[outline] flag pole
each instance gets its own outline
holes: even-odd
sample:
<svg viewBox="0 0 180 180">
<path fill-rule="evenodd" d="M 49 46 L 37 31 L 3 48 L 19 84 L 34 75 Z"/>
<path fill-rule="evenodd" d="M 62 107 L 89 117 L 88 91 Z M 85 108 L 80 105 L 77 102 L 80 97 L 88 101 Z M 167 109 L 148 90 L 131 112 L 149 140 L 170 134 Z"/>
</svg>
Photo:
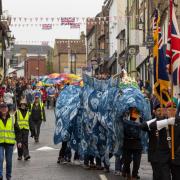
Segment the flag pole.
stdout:
<svg viewBox="0 0 180 180">
<path fill-rule="evenodd" d="M 174 125 L 171 125 L 171 157 L 173 161 L 175 159 L 174 144 Z M 173 106 L 173 76 L 172 78 L 173 74 L 172 76 L 173 71 L 172 60 L 172 56 L 171 59 L 170 65 L 171 77 L 171 94 L 172 108 Z M 170 0 L 170 34 L 172 34 L 172 14 L 173 10 L 172 12 L 173 8 L 173 0 Z"/>
</svg>

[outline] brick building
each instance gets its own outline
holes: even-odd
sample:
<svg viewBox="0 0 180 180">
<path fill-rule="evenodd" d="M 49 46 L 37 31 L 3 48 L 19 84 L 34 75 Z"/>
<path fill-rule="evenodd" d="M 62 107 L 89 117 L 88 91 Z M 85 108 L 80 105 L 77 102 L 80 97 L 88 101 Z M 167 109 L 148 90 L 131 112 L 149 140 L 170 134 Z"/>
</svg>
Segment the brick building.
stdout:
<svg viewBox="0 0 180 180">
<path fill-rule="evenodd" d="M 47 75 L 46 60 L 44 57 L 30 56 L 32 57 L 28 57 L 24 62 L 24 67 L 25 77 L 26 79 L 30 79 L 34 77 L 37 77 Z"/>
<path fill-rule="evenodd" d="M 80 39 L 56 39 L 55 42 L 54 48 L 53 67 L 53 71 L 57 73 L 72 73 L 81 75 L 82 73 L 82 68 L 85 67 L 86 67 L 86 55 L 85 36 L 83 32 L 82 33 Z"/>
</svg>

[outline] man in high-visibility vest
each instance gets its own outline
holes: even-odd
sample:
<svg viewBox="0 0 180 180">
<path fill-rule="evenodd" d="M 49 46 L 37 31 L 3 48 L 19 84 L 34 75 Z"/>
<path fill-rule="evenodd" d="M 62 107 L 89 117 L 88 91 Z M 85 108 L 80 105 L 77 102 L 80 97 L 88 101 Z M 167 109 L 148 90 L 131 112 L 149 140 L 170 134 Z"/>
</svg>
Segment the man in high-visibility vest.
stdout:
<svg viewBox="0 0 180 180">
<path fill-rule="evenodd" d="M 35 96 L 35 99 L 33 104 L 31 104 L 30 111 L 30 117 L 31 129 L 31 133 L 32 131 L 31 137 L 34 137 L 35 142 L 39 142 L 40 128 L 43 120 L 45 123 L 46 119 L 44 105 L 41 101 L 39 96 Z"/>
<path fill-rule="evenodd" d="M 19 127 L 21 131 L 21 135 L 22 143 L 21 141 L 22 147 L 17 148 L 18 150 L 18 160 L 22 160 L 22 156 L 24 156 L 24 160 L 26 161 L 30 159 L 29 151 L 28 147 L 28 143 L 29 129 L 30 129 L 29 124 L 30 113 L 28 109 L 26 100 L 21 100 L 20 102 L 20 106 L 16 113 L 16 117 L 18 122 Z"/>
<path fill-rule="evenodd" d="M 6 179 L 9 180 L 11 179 L 12 169 L 12 164 L 13 148 L 17 140 L 17 145 L 20 149 L 21 145 L 21 134 L 20 129 L 16 120 L 14 116 L 10 116 L 7 105 L 4 103 L 2 104 L 0 104 L 0 180 L 4 179 L 3 178 L 3 165 L 4 157 L 5 155 L 6 165 Z"/>
</svg>

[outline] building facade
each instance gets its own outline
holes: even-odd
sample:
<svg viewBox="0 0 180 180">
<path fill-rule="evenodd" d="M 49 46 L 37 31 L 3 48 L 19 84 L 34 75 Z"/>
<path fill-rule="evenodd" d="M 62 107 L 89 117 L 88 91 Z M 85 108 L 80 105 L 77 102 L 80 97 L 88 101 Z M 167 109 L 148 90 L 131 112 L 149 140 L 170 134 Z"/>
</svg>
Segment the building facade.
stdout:
<svg viewBox="0 0 180 180">
<path fill-rule="evenodd" d="M 27 58 L 26 59 L 24 62 L 24 74 L 26 79 L 32 79 L 36 77 L 37 78 L 41 76 L 47 75 L 46 60 L 46 58 L 42 56 L 37 57 L 37 56 L 31 56 Z"/>
<path fill-rule="evenodd" d="M 82 74 L 82 70 L 85 66 L 86 68 L 86 53 L 85 36 L 83 32 L 82 33 L 80 39 L 57 39 L 56 38 L 54 47 L 53 66 L 53 71 L 57 73 L 72 73 L 81 75 Z"/>
<path fill-rule="evenodd" d="M 2 3 L 0 0 L 0 82 L 1 84 L 3 80 L 7 73 L 8 69 L 9 61 L 10 57 L 9 55 L 11 47 L 13 45 L 15 38 L 14 40 L 14 36 L 11 35 L 11 32 L 9 27 L 11 23 L 11 19 L 8 13 L 8 11 L 3 11 L 2 7 Z"/>
<path fill-rule="evenodd" d="M 33 59 L 36 59 L 38 62 L 38 58 L 40 57 L 43 57 L 46 61 L 45 60 L 46 65 L 45 68 L 46 68 L 45 72 L 49 74 L 53 72 L 52 67 L 52 60 L 53 50 L 50 46 L 42 45 L 25 45 L 15 44 L 13 48 L 11 50 L 10 67 L 18 71 L 25 70 L 27 70 L 28 69 L 24 67 L 25 64 L 26 63 L 24 62 L 29 60 L 29 57 L 37 57 Z M 23 73 L 26 74 L 26 72 Z"/>
<path fill-rule="evenodd" d="M 101 12 L 96 15 L 96 17 L 89 19 L 87 19 L 86 39 L 87 39 L 87 64 L 90 69 L 91 69 L 92 73 L 92 74 L 96 74 L 109 71 L 107 69 L 107 65 L 109 57 L 109 19 L 107 18 L 109 14 L 109 8 L 108 10 L 109 1 L 105 1 L 102 7 L 102 8 Z"/>
</svg>

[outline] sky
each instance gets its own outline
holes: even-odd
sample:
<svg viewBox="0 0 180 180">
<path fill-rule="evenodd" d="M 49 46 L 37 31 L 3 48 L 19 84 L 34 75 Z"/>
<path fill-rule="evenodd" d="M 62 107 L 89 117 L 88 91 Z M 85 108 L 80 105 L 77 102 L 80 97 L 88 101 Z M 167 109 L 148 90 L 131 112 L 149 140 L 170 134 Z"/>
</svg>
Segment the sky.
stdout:
<svg viewBox="0 0 180 180">
<path fill-rule="evenodd" d="M 3 10 L 8 10 L 9 14 L 13 17 L 18 17 L 14 20 L 12 17 L 12 24 L 17 24 L 21 24 L 20 28 L 19 26 L 14 27 L 14 25 L 11 28 L 12 33 L 15 35 L 17 42 L 26 44 L 31 43 L 32 45 L 32 41 L 49 41 L 51 46 L 53 45 L 52 41 L 53 41 L 57 38 L 69 39 L 73 38 L 78 39 L 81 31 L 85 30 L 85 25 L 82 25 L 80 29 L 70 29 L 70 27 L 64 26 L 56 26 L 51 30 L 42 30 L 41 26 L 35 27 L 23 27 L 22 28 L 22 24 L 37 24 L 38 23 L 34 20 L 31 22 L 27 20 L 25 23 L 24 18 L 43 17 L 43 18 L 50 17 L 48 18 L 55 17 L 53 18 L 64 17 L 80 17 L 82 20 L 82 17 L 92 17 L 96 16 L 96 14 L 100 12 L 103 4 L 104 0 L 2 0 L 3 6 Z M 45 19 L 42 23 L 39 19 L 38 22 L 40 24 L 53 24 L 51 23 L 57 24 L 58 21 L 56 19 L 53 23 L 50 19 L 46 22 Z M 22 17 L 23 18 L 20 22 L 19 17 Z M 34 42 L 35 44 L 38 42 Z"/>
</svg>

